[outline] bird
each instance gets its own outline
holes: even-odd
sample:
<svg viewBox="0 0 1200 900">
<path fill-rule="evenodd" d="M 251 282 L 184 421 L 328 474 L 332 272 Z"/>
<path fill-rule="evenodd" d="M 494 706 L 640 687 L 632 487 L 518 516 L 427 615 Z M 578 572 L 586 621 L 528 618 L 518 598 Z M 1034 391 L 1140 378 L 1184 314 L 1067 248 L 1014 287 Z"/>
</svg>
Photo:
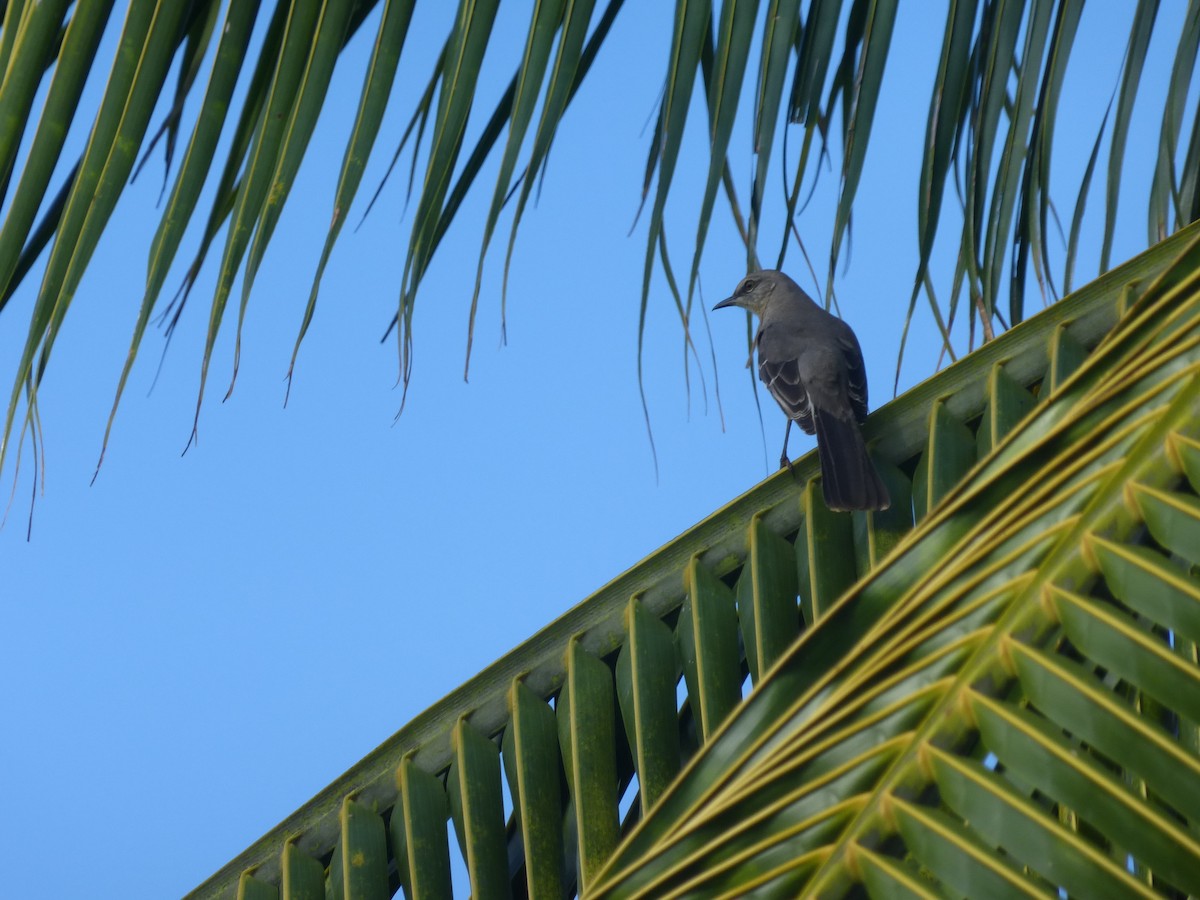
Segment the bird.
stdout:
<svg viewBox="0 0 1200 900">
<path fill-rule="evenodd" d="M 808 434 L 816 433 L 825 505 L 833 511 L 884 510 L 890 506 L 889 494 L 869 456 L 859 426 L 866 419 L 868 398 L 865 364 L 857 337 L 847 323 L 822 308 L 784 272 L 764 269 L 746 275 L 731 296 L 716 304 L 713 310 L 735 306 L 755 314 L 760 321 L 755 337 L 759 376 L 788 418 L 779 466 L 792 468 L 786 448 L 793 420 Z"/>
</svg>

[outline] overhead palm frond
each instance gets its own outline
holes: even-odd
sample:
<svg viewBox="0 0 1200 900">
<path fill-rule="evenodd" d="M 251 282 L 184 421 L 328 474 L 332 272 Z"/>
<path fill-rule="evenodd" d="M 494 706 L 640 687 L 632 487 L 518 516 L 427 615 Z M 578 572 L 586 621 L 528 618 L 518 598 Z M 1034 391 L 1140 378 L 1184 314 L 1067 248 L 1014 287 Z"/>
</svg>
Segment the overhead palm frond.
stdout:
<svg viewBox="0 0 1200 900">
<path fill-rule="evenodd" d="M 462 861 L 474 896 L 747 896 L 756 891 L 824 895 L 858 883 L 870 893 L 925 896 L 1035 893 L 1166 895 L 1197 890 L 1200 751 L 1200 584 L 1195 577 L 1200 539 L 1200 226 L 1193 227 L 1012 330 L 871 416 L 867 437 L 889 436 L 878 452 L 895 504 L 886 513 L 832 513 L 822 505 L 815 453 L 733 502 L 639 564 L 423 714 L 195 891 L 194 898 L 291 895 L 445 897 L 451 894 L 451 859 Z"/>
<path fill-rule="evenodd" d="M 313 319 L 324 269 L 355 199 L 385 112 L 394 103 L 413 116 L 416 144 L 427 144 L 394 319 L 404 384 L 411 372 L 412 312 L 430 261 L 489 156 L 500 154 L 499 170 L 483 232 L 471 317 L 484 282 L 484 263 L 507 199 L 516 195 L 508 245 L 510 258 L 522 213 L 562 121 L 623 8 L 623 0 L 537 2 L 509 88 L 491 111 L 476 109 L 480 73 L 498 52 L 492 35 L 499 0 L 460 0 L 423 96 L 398 94 L 394 77 L 407 42 L 415 0 L 326 0 L 293 4 L 205 0 L 130 4 L 109 60 L 96 54 L 114 5 L 110 0 L 7 4 L 0 36 L 0 113 L 10 125 L 0 137 L 0 191 L 8 208 L 0 234 L 0 311 L 49 249 L 11 388 L 0 445 L 1 468 L 15 428 L 36 420 L 38 386 L 88 264 L 141 151 L 162 136 L 169 168 L 177 141 L 188 134 L 148 259 L 147 278 L 124 371 L 119 374 L 113 415 L 156 309 L 173 324 L 213 246 L 224 233 L 202 360 L 198 415 L 217 337 L 223 328 L 240 329 L 260 268 L 311 140 L 334 70 L 352 37 L 364 26 L 375 37 L 332 206 L 331 220 L 297 338 L 296 352 Z M 665 262 L 664 211 L 672 194 L 695 86 L 706 92 L 707 112 L 708 163 L 684 296 L 675 299 L 685 330 L 720 184 L 746 245 L 748 265 L 783 261 L 799 207 L 826 152 L 840 164 L 837 209 L 831 226 L 830 280 L 844 245 L 874 130 L 875 112 L 888 71 L 897 3 L 778 0 L 678 0 L 671 32 L 663 35 L 665 82 L 642 190 L 649 202 L 641 317 L 645 319 L 657 254 Z M 967 292 L 966 315 L 989 335 L 1006 291 L 1010 323 L 1022 318 L 1029 267 L 1048 295 L 1069 281 L 1093 165 L 1078 194 L 1063 276 L 1056 282 L 1047 245 L 1050 163 L 1060 97 L 1083 7 L 1075 0 L 987 3 L 949 0 L 938 70 L 933 84 L 916 220 L 919 256 L 909 314 L 925 290 L 946 338 Z M 1195 218 L 1200 202 L 1197 123 L 1186 102 L 1200 44 L 1200 5 L 1191 2 L 1177 47 L 1150 187 L 1143 195 L 1153 242 Z M 1131 12 L 1129 50 L 1112 72 L 1119 87 L 1108 152 L 1101 265 L 1107 269 L 1125 163 L 1124 150 L 1159 4 L 1143 0 Z M 952 176 L 965 223 L 954 272 L 928 271 Z M 109 72 L 98 110 L 78 106 L 87 77 L 106 66 Z M 163 293 L 190 235 L 182 291 L 164 311 Z M 74 168 L 60 158 L 74 126 L 88 128 L 86 147 Z M 753 158 L 743 214 L 729 160 Z M 773 206 L 766 185 L 771 170 L 783 169 L 787 187 Z M 791 163 L 775 149 L 797 131 L 802 150 Z M 150 129 L 155 104 L 167 110 L 161 129 Z M 236 295 L 238 324 L 230 326 L 225 310 Z M 934 303 L 933 281 L 943 284 L 944 310 Z M 211 201 L 201 206 L 202 190 L 216 182 Z M 35 114 L 32 103 L 43 89 L 45 104 Z M 167 87 L 177 57 L 178 77 Z"/>
</svg>

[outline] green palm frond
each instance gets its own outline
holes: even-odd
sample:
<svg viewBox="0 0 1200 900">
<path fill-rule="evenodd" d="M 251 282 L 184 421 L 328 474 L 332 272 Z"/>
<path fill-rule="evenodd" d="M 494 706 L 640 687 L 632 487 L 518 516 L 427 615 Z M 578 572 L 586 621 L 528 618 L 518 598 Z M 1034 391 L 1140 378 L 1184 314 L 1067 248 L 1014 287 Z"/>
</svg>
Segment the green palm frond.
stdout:
<svg viewBox="0 0 1200 900">
<path fill-rule="evenodd" d="M 301 882 L 333 896 L 449 897 L 452 860 L 461 859 L 475 896 L 718 896 L 836 894 L 859 884 L 871 895 L 979 896 L 1053 892 L 1171 896 L 1199 889 L 1200 749 L 1200 557 L 1200 228 L 1194 226 L 992 342 L 871 416 L 865 431 L 876 438 L 895 505 L 885 513 L 833 514 L 822 506 L 815 453 L 736 500 L 624 574 L 409 724 L 345 775 L 197 889 L 195 897 L 299 895 Z"/>
<path fill-rule="evenodd" d="M 1194 275 L 1200 244 L 1193 244 L 1177 264 L 1149 286 L 1098 350 L 953 491 L 888 559 L 852 588 L 796 643 L 616 853 L 588 897 L 746 896 L 756 891 L 838 896 L 857 882 L 873 894 L 1012 896 L 1064 889 L 1070 896 L 1136 896 L 1200 890 L 1200 670 L 1196 659 L 1200 606 L 1200 419 L 1200 278 Z"/>
<path fill-rule="evenodd" d="M 0 311 L 48 247 L 49 256 L 14 370 L 0 446 L 0 467 L 7 458 L 11 436 L 37 417 L 37 389 L 82 277 L 142 149 L 163 135 L 169 167 L 176 140 L 188 136 L 148 257 L 146 285 L 114 403 L 114 414 L 155 310 L 173 325 L 218 236 L 225 231 L 201 364 L 199 411 L 216 338 L 224 328 L 240 330 L 258 273 L 323 110 L 331 77 L 350 39 L 363 27 L 373 35 L 358 105 L 289 372 L 314 316 L 323 275 L 371 157 L 385 111 L 395 102 L 412 118 L 423 159 L 394 322 L 403 380 L 411 373 L 412 313 L 427 267 L 489 157 L 500 156 L 483 234 L 470 318 L 482 290 L 484 262 L 506 201 L 515 196 L 501 293 L 523 212 L 561 124 L 624 4 L 621 0 L 547 0 L 534 4 L 509 89 L 491 111 L 475 104 L 481 70 L 497 55 L 493 30 L 499 0 L 460 0 L 422 97 L 405 99 L 396 92 L 395 72 L 407 45 L 415 0 L 326 0 L 293 4 L 207 0 L 129 5 L 111 61 L 96 55 L 114 4 L 109 0 L 7 4 L 0 36 L 0 61 L 8 74 L 0 88 L 0 116 L 10 125 L 0 137 L 0 197 L 8 206 L 0 236 Z M 838 162 L 838 198 L 830 231 L 829 280 L 844 249 L 870 144 L 879 142 L 875 114 L 892 58 L 896 0 L 853 3 L 788 0 L 677 0 L 670 34 L 664 34 L 665 81 L 642 189 L 649 202 L 640 318 L 644 323 L 657 259 L 667 266 L 664 213 L 674 193 L 688 125 L 707 136 L 708 156 L 684 291 L 668 276 L 685 331 L 720 185 L 745 244 L 748 265 L 782 264 L 795 229 L 794 218 L 826 152 Z M 949 0 L 930 106 L 916 215 L 919 254 L 908 316 L 925 293 L 947 344 L 955 318 L 965 315 L 988 336 L 1006 295 L 1009 322 L 1021 320 L 1030 272 L 1048 297 L 1069 283 L 1097 151 L 1108 147 L 1101 263 L 1107 269 L 1126 162 L 1125 148 L 1159 4 L 1145 0 L 1131 10 L 1129 51 L 1112 69 L 1118 87 L 1110 137 L 1100 129 L 1083 189 L 1077 195 L 1063 274 L 1056 277 L 1046 245 L 1051 212 L 1049 175 L 1063 82 L 1072 60 L 1082 5 L 1074 0 L 987 3 Z M 1141 196 L 1154 242 L 1196 217 L 1200 131 L 1187 103 L 1200 41 L 1200 5 L 1190 3 L 1177 47 L 1149 186 Z M 929 271 L 948 196 L 960 197 L 964 227 L 952 272 Z M 90 72 L 110 65 L 98 110 L 78 106 Z M 89 128 L 88 143 L 75 168 L 60 158 L 72 125 Z M 166 303 L 162 295 L 183 250 L 186 267 L 179 299 Z M 688 122 L 697 84 L 704 91 L 707 122 Z M 786 189 L 777 196 L 767 189 L 768 175 L 782 170 Z M 790 130 L 799 137 L 799 154 L 778 153 Z M 167 108 L 161 129 L 149 129 L 155 103 Z M 231 326 L 225 309 L 236 295 L 238 324 Z M 262 12 L 262 43 L 250 42 Z M 35 113 L 34 99 L 45 88 L 45 104 Z M 177 55 L 179 76 L 168 85 Z M 743 187 L 733 175 L 751 172 Z"/>
</svg>

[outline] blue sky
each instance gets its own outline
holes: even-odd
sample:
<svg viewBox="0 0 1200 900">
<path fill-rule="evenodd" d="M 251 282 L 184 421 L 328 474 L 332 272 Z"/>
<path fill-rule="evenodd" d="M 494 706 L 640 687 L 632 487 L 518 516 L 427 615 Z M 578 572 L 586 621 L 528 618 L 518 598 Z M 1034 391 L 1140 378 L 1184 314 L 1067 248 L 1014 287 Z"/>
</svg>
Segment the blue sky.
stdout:
<svg viewBox="0 0 1200 900">
<path fill-rule="evenodd" d="M 152 390 L 162 337 L 148 333 L 98 479 L 89 485 L 141 295 L 162 167 L 153 161 L 124 199 L 69 314 L 39 398 L 46 439 L 45 491 L 35 505 L 32 541 L 24 540 L 32 481 L 27 455 L 0 543 L 3 707 L 2 841 L 14 860 L 5 883 L 12 896 L 174 896 L 191 889 L 426 707 L 659 546 L 772 472 L 784 423 L 764 397 L 765 448 L 746 369 L 745 318 L 731 311 L 709 317 L 715 372 L 702 320 L 694 331 L 701 358 L 686 392 L 682 335 L 662 276 L 654 278 L 646 335 L 645 384 L 659 462 L 656 476 L 640 408 L 635 352 L 646 221 L 633 225 L 671 27 L 669 4 L 628 4 L 561 129 L 538 205 L 523 219 L 509 283 L 506 348 L 499 345 L 499 299 L 507 216 L 487 260 L 469 384 L 462 380 L 468 306 L 496 164 L 489 167 L 438 254 L 416 301 L 414 378 L 399 422 L 395 345 L 378 341 L 394 309 L 408 228 L 402 180 L 393 180 L 358 233 L 345 233 L 333 257 L 285 410 L 283 381 L 321 245 L 376 17 L 370 19 L 339 66 L 327 111 L 251 296 L 236 390 L 221 404 L 232 366 L 232 329 L 218 340 L 196 444 L 181 457 L 191 426 L 216 260 L 206 266 Z M 867 358 L 874 407 L 887 400 L 916 259 L 916 177 L 940 35 L 914 5 L 903 5 L 896 28 L 888 81 L 856 206 L 850 263 L 836 283 L 842 313 L 856 329 Z M 1065 219 L 1073 207 L 1082 167 L 1116 81 L 1126 26 L 1099 4 L 1087 9 L 1061 112 L 1051 191 Z M 356 223 L 428 78 L 450 5 L 420 4 L 397 83 L 396 98 L 350 221 Z M 702 109 L 695 108 L 666 223 L 677 271 L 687 267 L 706 166 Z M 744 253 L 720 201 L 701 271 L 705 306 L 725 297 L 744 273 Z M 523 43 L 529 7 L 508 3 L 498 22 L 482 111 L 489 114 Z M 815 261 L 826 257 L 837 180 L 827 170 L 799 224 Z M 901 380 L 902 391 L 932 373 L 938 356 L 929 314 L 919 311 Z M 12 371 L 26 330 L 35 277 L 0 319 L 0 371 Z M 1181 13 L 1164 8 L 1143 90 L 1162 96 Z M 1124 260 L 1145 246 L 1145 219 L 1129 182 L 1113 259 Z M 1142 109 L 1130 139 L 1133 165 L 1155 151 L 1159 125 Z M 739 188 L 748 182 L 748 114 L 736 134 Z M 948 285 L 954 220 L 946 219 L 938 283 Z M 786 268 L 810 291 L 813 284 L 793 246 Z M 777 199 L 764 244 L 772 256 L 780 226 Z M 1090 210 L 1094 237 L 1103 196 L 1094 192 Z M 1087 256 L 1076 277 L 1085 282 L 1097 264 Z M 793 434 L 793 453 L 812 448 Z"/>
</svg>

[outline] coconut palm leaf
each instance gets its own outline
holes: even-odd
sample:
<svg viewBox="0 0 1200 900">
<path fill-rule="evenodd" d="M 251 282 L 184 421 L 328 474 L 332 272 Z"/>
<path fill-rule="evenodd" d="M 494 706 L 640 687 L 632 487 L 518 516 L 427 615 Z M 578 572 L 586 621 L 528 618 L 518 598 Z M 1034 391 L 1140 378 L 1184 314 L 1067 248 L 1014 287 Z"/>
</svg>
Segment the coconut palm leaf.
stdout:
<svg viewBox="0 0 1200 900">
<path fill-rule="evenodd" d="M 0 237 L 0 311 L 47 247 L 50 261 L 33 302 L 24 349 L 16 361 L 0 444 L 1 467 L 13 432 L 36 417 L 37 387 L 81 279 L 140 153 L 165 133 L 169 167 L 177 134 L 190 135 L 148 256 L 148 273 L 124 370 L 118 380 L 114 411 L 155 311 L 174 324 L 213 242 L 228 222 L 202 355 L 200 404 L 217 336 L 229 324 L 224 311 L 241 277 L 237 322 L 243 321 L 255 281 L 327 98 L 326 87 L 350 40 L 364 23 L 374 35 L 327 232 L 297 340 L 297 349 L 315 313 L 319 285 L 390 103 L 423 124 L 415 137 L 425 160 L 397 293 L 397 344 L 404 383 L 411 373 L 411 317 L 424 272 L 489 157 L 501 157 L 476 269 L 480 275 L 507 199 L 519 190 L 512 215 L 508 257 L 533 184 L 594 57 L 608 47 L 622 1 L 534 3 L 524 50 L 512 66 L 511 89 L 484 121 L 474 102 L 480 74 L 498 53 L 491 35 L 499 0 L 460 0 L 422 98 L 400 96 L 394 76 L 406 45 L 413 0 L 331 0 L 266 4 L 262 44 L 250 44 L 260 1 L 130 4 L 111 59 L 96 56 L 112 0 L 7 4 L 0 32 L 0 115 L 9 123 L 0 139 L 0 198 L 9 202 Z M 662 35 L 666 77 L 642 190 L 650 201 L 640 315 L 644 320 L 658 263 L 668 258 L 663 223 L 670 197 L 682 189 L 677 176 L 696 84 L 705 95 L 707 154 L 700 212 L 685 232 L 692 247 L 685 299 L 673 298 L 686 331 L 719 181 L 753 267 L 765 238 L 785 258 L 797 213 L 826 151 L 838 159 L 840 183 L 827 270 L 832 273 L 848 238 L 857 186 L 877 133 L 874 113 L 888 76 L 896 2 L 677 0 L 670 34 Z M 956 316 L 966 314 L 986 338 L 996 330 L 1005 298 L 1012 323 L 1022 318 L 1030 271 L 1046 297 L 1067 281 L 1078 251 L 1072 240 L 1059 278 L 1048 247 L 1051 158 L 1063 81 L 1071 65 L 1082 4 L 1075 0 L 985 3 L 957 0 L 947 4 L 940 61 L 932 89 L 916 219 L 919 253 L 909 315 L 924 292 L 947 343 Z M 1152 242 L 1192 220 L 1200 207 L 1200 125 L 1189 115 L 1188 94 L 1200 44 L 1200 5 L 1192 2 L 1178 41 L 1169 89 L 1162 103 L 1159 149 L 1145 194 L 1124 199 L 1145 204 Z M 1094 146 L 1109 148 L 1100 261 L 1107 268 L 1126 159 L 1124 151 L 1159 5 L 1148 0 L 1131 9 L 1129 52 L 1112 66 L 1119 89 L 1110 137 Z M 953 271 L 929 272 L 950 178 L 958 176 L 964 226 Z M 66 164 L 57 202 L 50 187 L 67 133 L 75 126 L 89 128 L 87 148 L 74 171 Z M 97 110 L 77 105 L 87 76 L 100 65 L 110 70 Z M 163 288 L 189 238 L 182 292 L 164 309 Z M 791 160 L 774 148 L 788 139 L 789 122 L 800 125 L 801 151 Z M 773 166 L 785 170 L 786 190 L 777 198 L 765 188 Z M 1089 190 L 1077 193 L 1072 232 L 1078 235 Z M 782 228 L 766 236 L 762 224 L 783 211 Z M 161 100 L 163 125 L 151 130 L 149 116 Z M 205 207 L 199 201 L 212 175 L 217 185 Z M 757 79 L 744 78 L 759 48 Z M 739 187 L 750 197 L 744 217 L 738 201 Z M 35 113 L 33 99 L 45 88 L 45 103 Z M 203 82 L 201 103 L 186 103 Z M 471 307 L 487 285 L 480 276 Z M 749 171 L 744 187 L 731 173 Z M 523 148 L 536 115 L 531 148 Z M 28 156 L 17 152 L 30 133 Z"/>
<path fill-rule="evenodd" d="M 866 425 L 895 501 L 887 512 L 847 515 L 823 508 L 815 453 L 762 483 L 624 574 L 423 714 L 195 891 L 194 897 L 301 896 L 300 880 L 335 897 L 449 897 L 453 859 L 468 873 L 475 896 L 731 896 L 841 893 L 857 884 L 870 895 L 973 896 L 1055 893 L 1174 896 L 1198 889 L 1200 792 L 1200 557 L 1200 227 L 1194 226 L 1010 331 L 873 415 Z"/>
<path fill-rule="evenodd" d="M 885 896 L 896 883 L 968 896 L 1038 894 L 1060 889 L 1075 897 L 1200 891 L 1200 772 L 1195 715 L 1200 709 L 1200 670 L 1195 660 L 1200 544 L 1188 542 L 1200 526 L 1200 280 L 1193 271 L 1200 244 L 1192 244 L 1178 263 L 1149 285 L 1097 351 L 962 481 L 888 558 L 849 591 L 791 649 L 618 850 L 588 896 L 745 896 L 787 891 L 814 896 L 839 895 L 857 882 Z"/>
</svg>

